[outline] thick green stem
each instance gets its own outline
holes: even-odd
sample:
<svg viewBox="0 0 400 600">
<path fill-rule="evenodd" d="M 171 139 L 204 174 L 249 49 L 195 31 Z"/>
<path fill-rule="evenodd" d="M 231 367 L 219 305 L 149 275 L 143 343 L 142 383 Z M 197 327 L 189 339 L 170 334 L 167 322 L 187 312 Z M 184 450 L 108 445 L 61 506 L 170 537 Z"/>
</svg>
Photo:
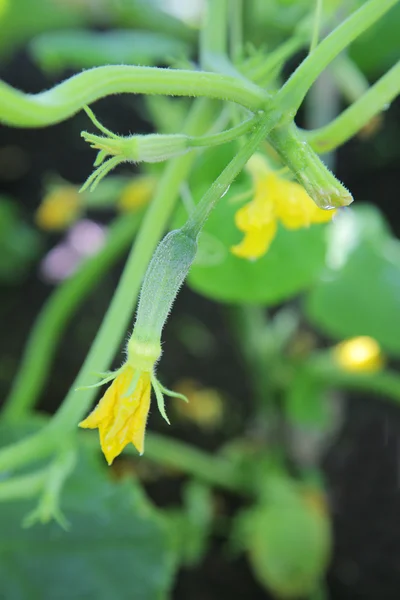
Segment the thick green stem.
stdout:
<svg viewBox="0 0 400 600">
<path fill-rule="evenodd" d="M 322 352 L 322 351 L 310 357 L 307 366 L 313 374 L 326 385 L 336 389 L 359 390 L 389 398 L 398 403 L 400 402 L 400 378 L 399 374 L 393 371 L 386 370 L 373 373 L 365 373 L 347 372 L 334 364 L 330 352 Z"/>
<path fill-rule="evenodd" d="M 153 433 L 147 434 L 146 445 L 146 458 L 153 460 L 159 464 L 181 470 L 186 473 L 214 486 L 221 487 L 233 491 L 243 492 L 244 486 L 242 479 L 238 471 L 229 460 L 215 454 L 211 455 L 182 442 Z"/>
<path fill-rule="evenodd" d="M 263 118 L 258 127 L 251 136 L 245 145 L 240 149 L 236 155 L 214 182 L 194 210 L 192 214 L 183 228 L 183 230 L 193 237 L 197 236 L 203 227 L 210 213 L 218 201 L 227 191 L 232 182 L 242 170 L 259 145 L 266 137 L 275 124 L 277 119 L 276 115 L 272 114 Z"/>
<path fill-rule="evenodd" d="M 130 66 L 105 66 L 87 70 L 78 74 L 49 90 L 35 95 L 26 94 L 13 88 L 4 82 L 0 82 L 0 123 L 21 127 L 37 127 L 50 125 L 62 121 L 79 111 L 82 107 L 108 95 L 122 93 L 136 93 L 187 96 L 196 96 L 235 102 L 253 111 L 263 109 L 269 101 L 268 94 L 250 82 L 228 76 L 205 72 Z"/>
<path fill-rule="evenodd" d="M 202 45 L 200 57 L 200 63 L 204 71 L 209 71 L 227 76 L 232 76 L 236 81 L 242 80 L 245 86 L 247 83 L 253 84 L 245 79 L 228 58 L 227 53 L 228 16 L 228 4 L 227 0 L 208 0 L 206 6 L 205 25 L 201 34 Z"/>
<path fill-rule="evenodd" d="M 243 69 L 243 74 L 256 84 L 265 87 L 271 79 L 273 79 L 288 59 L 301 49 L 306 43 L 304 35 L 295 35 L 284 42 L 269 54 L 266 57 L 262 56 L 260 60 L 255 64 Z"/>
<path fill-rule="evenodd" d="M 227 41 L 228 11 L 227 13 L 228 5 L 227 0 L 208 0 L 205 5 L 205 22 L 201 32 L 201 37 L 200 60 L 202 67 L 206 69 L 210 68 L 208 64 L 210 58 L 214 55 L 224 55 L 227 51 Z"/>
<path fill-rule="evenodd" d="M 243 0 L 232 0 L 230 7 L 230 47 L 230 54 L 232 61 L 241 60 L 243 55 L 243 21 L 244 9 Z"/>
<path fill-rule="evenodd" d="M 273 389 L 270 364 L 272 355 L 272 346 L 271 341 L 268 337 L 268 324 L 266 311 L 260 307 L 256 306 L 241 306 L 239 307 L 231 307 L 228 313 L 231 319 L 235 336 L 246 364 L 246 369 L 251 377 L 258 410 L 265 416 L 267 414 L 270 418 L 273 411 L 273 405 L 272 401 Z"/>
<path fill-rule="evenodd" d="M 350 104 L 360 99 L 369 89 L 369 83 L 365 75 L 357 65 L 346 53 L 343 53 L 335 59 L 330 66 L 331 71 L 333 75 L 338 88 L 348 103 Z"/>
<path fill-rule="evenodd" d="M 110 12 L 111 19 L 115 20 L 119 28 L 128 30 L 143 29 L 149 31 L 158 31 L 179 39 L 180 38 L 187 41 L 195 42 L 195 30 L 185 24 L 179 19 L 162 10 L 158 3 L 149 2 L 148 0 L 131 0 L 128 2 L 121 2 L 109 3 L 106 10 Z"/>
<path fill-rule="evenodd" d="M 0 450 L 0 471 L 14 469 L 26 463 L 47 455 L 64 440 L 87 411 L 94 398 L 96 391 L 93 387 L 76 393 L 75 388 L 87 385 L 93 380 L 93 373 L 104 371 L 108 368 L 119 345 L 128 327 L 138 296 L 142 279 L 153 252 L 171 216 L 179 191 L 180 185 L 187 175 L 195 155 L 188 154 L 170 162 L 161 177 L 154 199 L 147 212 L 141 228 L 127 261 L 124 271 L 106 315 L 84 363 L 72 387 L 61 406 L 47 427 L 30 437 Z M 209 104 L 205 101 L 197 101 L 194 106 L 188 120 L 186 131 L 189 135 L 200 135 L 210 119 Z"/>
<path fill-rule="evenodd" d="M 332 122 L 325 126 L 316 130 L 302 133 L 316 152 L 323 153 L 334 149 L 343 144 L 359 131 L 378 113 L 386 109 L 388 105 L 400 92 L 400 62 L 398 62 L 380 79 L 357 101 L 348 108 Z"/>
<path fill-rule="evenodd" d="M 322 17 L 323 0 L 315 0 L 316 4 L 313 26 L 312 34 L 309 51 L 310 53 L 314 51 L 318 44 L 320 32 Z"/>
<path fill-rule="evenodd" d="M 45 384 L 50 372 L 57 344 L 70 318 L 79 305 L 90 292 L 103 274 L 121 255 L 131 242 L 140 222 L 140 215 L 127 215 L 119 218 L 112 227 L 106 244 L 100 252 L 86 261 L 81 267 L 78 272 L 56 289 L 44 306 L 33 327 L 23 353 L 22 360 L 10 393 L 3 407 L 3 416 L 10 420 L 18 419 L 34 405 Z"/>
<path fill-rule="evenodd" d="M 310 87 L 320 74 L 333 59 L 355 39 L 373 24 L 391 8 L 396 4 L 398 0 L 369 0 L 340 25 L 317 46 L 300 65 L 278 93 L 275 100 L 277 105 L 282 111 L 284 121 L 290 121 L 295 115 Z"/>
<path fill-rule="evenodd" d="M 332 120 L 335 119 L 340 111 L 340 96 L 339 91 L 332 75 L 331 66 L 331 64 L 317 79 L 307 95 L 305 102 L 305 121 L 308 129 L 315 129 L 324 126 Z M 335 171 L 335 152 L 325 153 L 323 158 L 325 164 L 331 171 Z"/>
<path fill-rule="evenodd" d="M 45 484 L 48 472 L 46 468 L 42 470 L 16 477 L 12 477 L 3 481 L 0 481 L 0 502 L 5 501 L 30 498 L 39 494 Z"/>
<path fill-rule="evenodd" d="M 191 148 L 200 147 L 219 145 L 230 142 L 245 134 L 250 132 L 257 125 L 261 118 L 257 115 L 247 120 L 232 128 L 219 133 L 189 138 L 188 143 Z"/>
</svg>

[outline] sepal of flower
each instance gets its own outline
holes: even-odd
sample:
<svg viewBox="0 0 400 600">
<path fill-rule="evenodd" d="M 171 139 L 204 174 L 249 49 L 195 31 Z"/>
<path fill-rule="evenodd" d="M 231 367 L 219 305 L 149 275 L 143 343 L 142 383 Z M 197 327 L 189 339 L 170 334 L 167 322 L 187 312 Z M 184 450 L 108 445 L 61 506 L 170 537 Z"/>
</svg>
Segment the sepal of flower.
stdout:
<svg viewBox="0 0 400 600">
<path fill-rule="evenodd" d="M 102 136 L 82 131 L 81 136 L 90 144 L 91 148 L 99 150 L 94 164 L 95 170 L 82 186 L 81 192 L 89 188 L 92 192 L 100 181 L 114 168 L 122 162 L 146 162 L 150 163 L 159 162 L 186 153 L 190 148 L 190 141 L 187 135 L 179 134 L 163 135 L 158 134 L 119 136 L 102 125 L 89 108 L 85 107 L 86 112 L 91 120 L 104 135 Z"/>
<path fill-rule="evenodd" d="M 254 260 L 263 256 L 268 250 L 277 232 L 278 221 L 287 229 L 293 230 L 308 227 L 312 224 L 329 222 L 335 214 L 334 210 L 325 210 L 318 207 L 300 184 L 285 179 L 272 170 L 262 156 L 256 154 L 249 162 L 247 167 L 253 180 L 254 190 L 254 198 L 238 210 L 235 216 L 235 222 L 237 226 L 245 235 L 242 241 L 231 248 L 232 253 L 239 257 Z"/>
<path fill-rule="evenodd" d="M 101 448 L 109 466 L 130 442 L 131 442 L 142 456 L 144 450 L 145 430 L 151 402 L 151 388 L 154 390 L 159 410 L 164 419 L 169 423 L 164 404 L 164 394 L 170 396 L 184 398 L 181 394 L 177 394 L 164 387 L 157 378 L 155 372 L 155 365 L 161 354 L 160 345 L 140 342 L 132 337 L 128 344 L 127 355 L 127 360 L 118 370 L 107 374 L 103 380 L 89 387 L 96 387 L 108 382 L 113 381 L 100 401 L 88 417 L 78 425 L 83 428 L 94 429 L 98 428 Z"/>
</svg>

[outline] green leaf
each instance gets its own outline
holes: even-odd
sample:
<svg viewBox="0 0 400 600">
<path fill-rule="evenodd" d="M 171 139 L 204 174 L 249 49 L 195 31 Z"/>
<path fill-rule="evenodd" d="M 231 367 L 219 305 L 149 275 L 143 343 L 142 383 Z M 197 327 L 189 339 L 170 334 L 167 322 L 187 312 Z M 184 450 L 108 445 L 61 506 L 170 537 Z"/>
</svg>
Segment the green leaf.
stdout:
<svg viewBox="0 0 400 600">
<path fill-rule="evenodd" d="M 116 482 L 108 478 L 112 471 L 101 467 L 96 459 L 86 453 L 81 453 L 78 468 L 68 480 L 62 495 L 61 508 L 71 526 L 67 532 L 56 523 L 35 526 L 27 529 L 20 526 L 26 514 L 32 509 L 32 502 L 4 502 L 0 508 L 0 570 L 1 594 L 8 600 L 68 600 L 75 598 L 90 600 L 108 600 L 113 597 L 122 600 L 152 600 L 166 598 L 170 589 L 174 572 L 175 554 L 164 518 L 159 515 L 143 494 L 138 484 L 130 480 Z"/>
<path fill-rule="evenodd" d="M 291 598 L 308 597 L 324 575 L 331 551 L 331 535 L 329 517 L 324 506 L 319 490 L 290 486 L 290 481 L 280 481 L 271 477 L 270 486 L 271 500 L 249 511 L 246 518 L 247 539 L 246 544 L 251 565 L 256 576 L 262 584 L 280 598 Z"/>
<path fill-rule="evenodd" d="M 325 273 L 307 295 L 305 305 L 306 312 L 310 320 L 325 333 L 338 339 L 362 335 L 367 335 L 375 338 L 387 353 L 400 356 L 400 323 L 398 316 L 400 301 L 400 242 L 391 236 L 383 222 L 378 209 L 361 205 L 343 214 L 336 220 L 331 233 Z"/>
<path fill-rule="evenodd" d="M 228 303 L 252 303 L 273 305 L 293 297 L 311 285 L 315 280 L 323 267 L 326 243 L 324 225 L 314 225 L 307 229 L 292 231 L 279 227 L 276 237 L 266 255 L 258 260 L 252 262 L 235 256 L 231 253 L 230 248 L 241 240 L 243 235 L 237 228 L 234 221 L 235 213 L 243 203 L 239 203 L 234 199 L 247 191 L 249 187 L 239 183 L 233 185 L 225 197 L 221 199 L 211 214 L 200 237 L 198 259 L 189 274 L 188 283 L 196 291 L 209 298 Z"/>
<path fill-rule="evenodd" d="M 394 64 L 398 60 L 399 54 L 400 7 L 400 5 L 396 5 L 375 24 L 371 27 L 356 40 L 352 44 L 350 50 L 350 54 L 352 58 L 367 75 L 378 76 L 382 74 Z"/>
</svg>

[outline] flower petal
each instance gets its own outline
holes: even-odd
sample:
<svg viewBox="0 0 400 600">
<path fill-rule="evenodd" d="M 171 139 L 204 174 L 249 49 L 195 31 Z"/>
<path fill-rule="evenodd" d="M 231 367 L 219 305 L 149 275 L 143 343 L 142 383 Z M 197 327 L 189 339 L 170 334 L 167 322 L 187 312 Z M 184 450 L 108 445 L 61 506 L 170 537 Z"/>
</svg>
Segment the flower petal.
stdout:
<svg viewBox="0 0 400 600">
<path fill-rule="evenodd" d="M 272 221 L 268 224 L 258 230 L 252 230 L 246 233 L 244 238 L 240 244 L 231 247 L 231 252 L 238 257 L 245 258 L 252 260 L 259 258 L 265 254 L 269 248 L 276 234 L 277 226 L 276 221 Z"/>
</svg>

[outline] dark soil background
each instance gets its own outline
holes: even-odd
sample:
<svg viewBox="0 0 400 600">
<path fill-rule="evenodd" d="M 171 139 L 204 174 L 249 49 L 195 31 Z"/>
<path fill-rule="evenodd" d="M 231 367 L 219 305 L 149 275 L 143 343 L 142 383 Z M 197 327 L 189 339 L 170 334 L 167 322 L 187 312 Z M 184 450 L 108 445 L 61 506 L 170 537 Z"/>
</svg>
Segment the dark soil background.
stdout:
<svg viewBox="0 0 400 600">
<path fill-rule="evenodd" d="M 324 466 L 329 485 L 335 536 L 335 553 L 328 579 L 332 599 L 397 600 L 400 596 L 400 410 L 374 397 L 353 396 L 347 398 L 345 422 L 337 440 L 326 456 Z M 163 378 L 167 386 L 183 376 L 194 378 L 224 391 L 231 402 L 235 415 L 218 434 L 205 435 L 196 429 L 177 428 L 168 431 L 206 449 L 212 450 L 234 435 L 239 434 L 249 408 L 241 402 L 249 393 L 244 367 L 241 363 L 229 328 L 225 308 L 183 289 L 166 332 L 167 352 L 161 366 Z M 27 223 L 33 223 L 33 214 L 42 196 L 42 175 L 53 172 L 74 183 L 83 182 L 92 170 L 93 153 L 81 140 L 80 131 L 88 126 L 87 117 L 82 113 L 59 125 L 38 130 L 23 130 L 0 127 L 0 192 L 18 200 Z M 337 175 L 352 192 L 356 200 L 376 204 L 382 209 L 396 235 L 400 234 L 399 192 L 400 120 L 400 104 L 395 102 L 385 114 L 382 128 L 370 139 L 354 139 L 338 152 Z M 121 264 L 107 274 L 69 326 L 55 358 L 52 376 L 40 403 L 40 409 L 51 412 L 57 408 L 83 360 L 111 298 L 122 268 Z M 174 596 L 178 600 L 206 600 L 250 598 L 254 600 L 267 598 L 266 593 L 255 581 L 244 559 L 231 556 L 222 538 L 216 536 L 207 557 L 198 568 L 182 571 L 177 581 Z M 1 286 L 0 311 L 2 334 L 0 339 L 1 397 L 6 394 L 16 369 L 31 325 L 38 311 L 53 288 L 40 280 L 35 263 L 25 281 L 12 286 Z M 149 131 L 149 124 L 142 120 L 143 108 L 140 98 L 133 100 L 122 97 L 104 100 L 96 104 L 96 114 L 111 129 L 117 131 Z M 33 65 L 25 53 L 21 51 L 0 73 L 0 78 L 25 91 L 37 92 L 52 85 Z M 177 333 L 185 319 L 196 318 L 214 333 L 215 345 L 202 358 L 191 355 Z M 161 480 L 149 486 L 149 492 L 158 504 L 167 505 L 179 500 L 179 481 Z M 18 177 L 13 177 L 7 165 L 7 156 L 10 146 L 23 150 L 25 166 Z M 239 499 L 229 496 L 221 498 L 229 515 L 235 513 Z M 44 249 L 53 247 L 59 236 L 43 236 Z M 150 418 L 150 429 L 160 428 L 159 418 Z M 103 212 L 98 219 L 108 220 Z"/>
</svg>

